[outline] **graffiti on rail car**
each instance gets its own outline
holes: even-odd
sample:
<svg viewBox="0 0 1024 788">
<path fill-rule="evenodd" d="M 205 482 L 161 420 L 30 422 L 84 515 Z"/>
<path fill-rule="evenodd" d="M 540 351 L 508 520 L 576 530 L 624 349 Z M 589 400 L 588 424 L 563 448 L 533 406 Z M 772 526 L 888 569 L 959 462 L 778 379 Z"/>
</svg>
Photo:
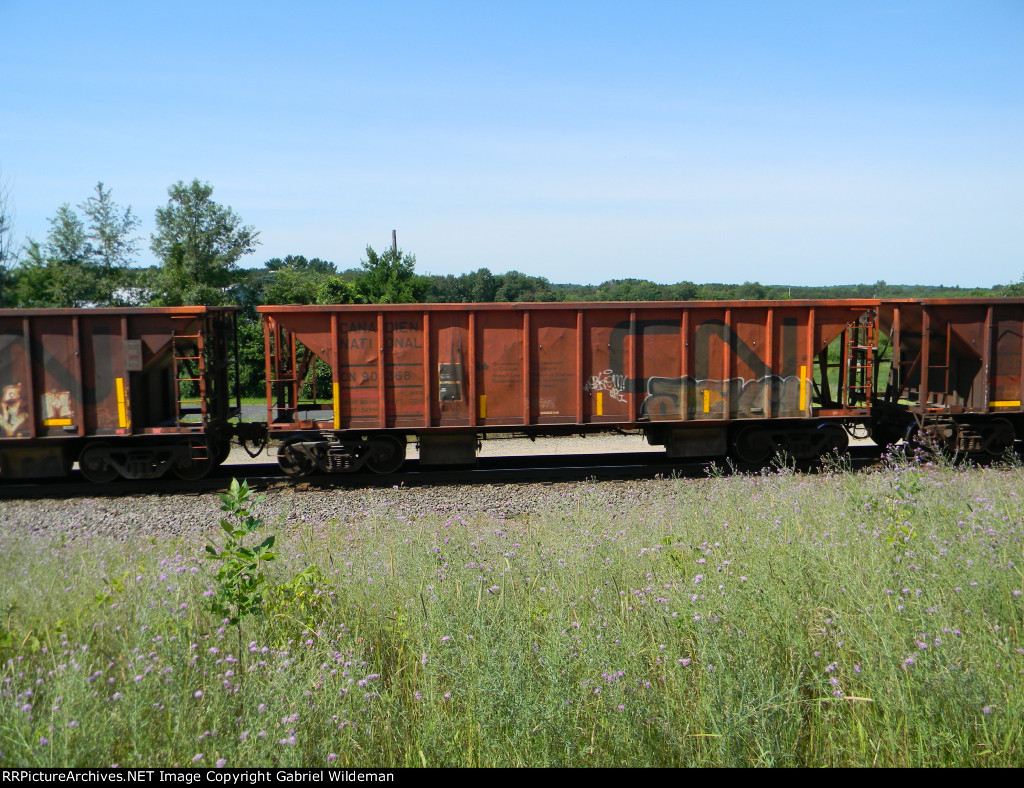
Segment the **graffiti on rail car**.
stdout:
<svg viewBox="0 0 1024 788">
<path fill-rule="evenodd" d="M 69 419 L 73 416 L 70 391 L 53 389 L 43 394 L 43 417 L 45 421 Z"/>
<path fill-rule="evenodd" d="M 19 432 L 21 427 L 29 416 L 22 408 L 21 384 L 4 386 L 0 403 L 0 427 L 8 437 Z"/>
<path fill-rule="evenodd" d="M 610 393 L 616 401 L 627 402 L 627 393 L 641 393 L 645 396 L 640 406 L 641 417 L 652 419 L 755 418 L 807 415 L 813 383 L 797 365 L 797 322 L 795 318 L 783 318 L 780 325 L 778 358 L 781 369 L 775 370 L 723 320 L 713 317 L 698 324 L 693 332 L 692 363 L 695 374 L 680 376 L 653 376 L 633 380 L 623 373 L 627 351 L 627 337 L 640 337 L 653 334 L 679 335 L 681 327 L 678 320 L 645 320 L 623 321 L 612 328 L 609 354 L 610 368 L 584 382 L 584 391 Z M 711 347 L 713 338 L 720 341 L 736 361 L 755 372 L 755 377 L 734 376 L 727 379 L 713 377 Z"/>
<path fill-rule="evenodd" d="M 647 380 L 647 396 L 641 405 L 641 414 L 651 419 L 750 418 L 804 416 L 808 407 L 807 394 L 811 390 L 810 381 L 793 376 L 768 375 L 758 379 L 733 378 L 729 380 L 699 380 L 693 377 L 670 378 L 652 377 Z"/>
<path fill-rule="evenodd" d="M 590 393 L 601 392 L 606 393 L 613 399 L 623 403 L 627 402 L 626 394 L 628 381 L 625 375 L 614 373 L 612 369 L 607 369 L 596 375 L 590 377 L 583 386 L 584 391 Z"/>
</svg>

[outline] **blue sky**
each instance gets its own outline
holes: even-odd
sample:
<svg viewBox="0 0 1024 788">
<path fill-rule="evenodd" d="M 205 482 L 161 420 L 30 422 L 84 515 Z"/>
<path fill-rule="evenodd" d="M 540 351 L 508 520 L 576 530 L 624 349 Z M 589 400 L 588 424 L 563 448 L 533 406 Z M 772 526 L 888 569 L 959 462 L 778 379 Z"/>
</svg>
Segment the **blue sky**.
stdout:
<svg viewBox="0 0 1024 788">
<path fill-rule="evenodd" d="M 956 2 L 508 2 L 148 2 L 0 0 L 0 168 L 16 213 L 16 234 L 42 239 L 59 204 L 85 201 L 100 179 L 143 220 L 142 264 L 149 264 L 148 237 L 169 184 L 198 177 L 260 233 L 263 244 L 245 265 L 288 254 L 323 257 L 343 268 L 357 266 L 367 244 L 385 248 L 395 228 L 402 249 L 416 254 L 420 273 L 519 270 L 558 282 L 597 283 L 612 278 L 807 285 L 876 282 L 988 286 L 1024 276 L 1024 1 Z"/>
</svg>

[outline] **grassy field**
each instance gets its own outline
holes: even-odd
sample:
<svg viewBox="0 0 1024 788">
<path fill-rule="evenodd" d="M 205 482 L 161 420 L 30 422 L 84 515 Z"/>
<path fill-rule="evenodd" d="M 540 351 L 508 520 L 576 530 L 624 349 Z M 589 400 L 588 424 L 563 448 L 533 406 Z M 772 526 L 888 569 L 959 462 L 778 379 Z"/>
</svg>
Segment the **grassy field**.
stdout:
<svg viewBox="0 0 1024 788">
<path fill-rule="evenodd" d="M 0 765 L 59 765 L 730 766 L 1018 766 L 1024 763 L 1024 597 L 1024 472 L 1014 467 L 974 470 L 894 462 L 879 471 L 801 476 L 786 470 L 702 480 L 663 480 L 655 497 L 611 501 L 597 485 L 580 484 L 544 503 L 540 513 L 517 522 L 474 516 L 397 519 L 383 501 L 354 526 L 315 522 L 287 532 L 269 515 L 254 539 L 277 534 L 276 560 L 267 565 L 262 607 L 232 627 L 210 612 L 219 561 L 204 558 L 203 545 L 142 540 L 42 542 L 28 534 L 0 544 L 5 581 L 0 591 Z M 210 511 L 210 542 L 221 544 L 216 511 Z"/>
</svg>

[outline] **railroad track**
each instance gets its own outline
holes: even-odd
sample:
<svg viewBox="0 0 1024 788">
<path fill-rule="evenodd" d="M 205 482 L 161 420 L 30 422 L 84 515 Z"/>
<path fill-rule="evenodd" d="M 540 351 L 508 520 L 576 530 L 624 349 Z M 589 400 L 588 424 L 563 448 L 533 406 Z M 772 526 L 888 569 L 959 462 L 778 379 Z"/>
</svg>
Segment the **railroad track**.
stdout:
<svg viewBox="0 0 1024 788">
<path fill-rule="evenodd" d="M 370 472 L 311 476 L 298 478 L 282 474 L 277 463 L 226 465 L 218 467 L 207 478 L 191 481 L 169 478 L 150 480 L 125 480 L 102 484 L 86 482 L 76 470 L 68 479 L 0 483 L 0 499 L 44 498 L 86 498 L 155 495 L 199 494 L 226 490 L 232 478 L 244 480 L 257 489 L 291 486 L 300 489 L 373 488 L 401 486 L 410 487 L 480 484 L 554 483 L 571 481 L 648 479 L 660 477 L 704 478 L 714 463 L 725 472 L 758 472 L 760 467 L 740 464 L 730 467 L 722 458 L 670 460 L 660 453 L 638 452 L 634 453 L 494 457 L 480 458 L 474 467 L 420 468 L 418 460 L 407 460 L 401 472 L 379 475 Z M 878 461 L 881 452 L 876 446 L 853 446 L 847 451 L 852 468 L 866 467 Z M 818 471 L 818 465 L 798 462 L 797 469 L 808 472 Z"/>
</svg>

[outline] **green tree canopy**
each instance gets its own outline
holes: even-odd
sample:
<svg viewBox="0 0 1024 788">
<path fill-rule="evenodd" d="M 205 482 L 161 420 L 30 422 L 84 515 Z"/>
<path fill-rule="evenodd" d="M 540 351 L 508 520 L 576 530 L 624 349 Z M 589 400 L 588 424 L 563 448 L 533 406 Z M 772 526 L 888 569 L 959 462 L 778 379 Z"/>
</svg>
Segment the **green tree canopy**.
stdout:
<svg viewBox="0 0 1024 788">
<path fill-rule="evenodd" d="M 1009 297 L 1013 297 L 1024 296 L 1024 276 L 1022 279 L 1017 282 L 1000 287 L 1001 292 L 998 292 L 997 295 Z"/>
<path fill-rule="evenodd" d="M 14 299 L 21 307 L 52 307 L 71 308 L 84 306 L 97 302 L 97 274 L 89 265 L 85 226 L 69 204 L 62 204 L 51 219 L 46 241 L 42 243 L 30 238 L 26 242 L 23 259 L 14 288 Z"/>
<path fill-rule="evenodd" d="M 486 267 L 475 271 L 457 276 L 449 275 L 430 277 L 430 286 L 425 296 L 427 302 L 457 303 L 493 302 L 497 291 L 501 283 L 501 276 L 495 277 Z"/>
<path fill-rule="evenodd" d="M 103 271 L 112 272 L 126 268 L 133 263 L 138 250 L 138 238 L 135 234 L 140 222 L 133 212 L 131 206 L 123 209 L 112 200 L 110 188 L 105 190 L 103 182 L 98 182 L 95 188 L 96 194 L 78 206 L 88 220 L 86 232 L 86 249 L 92 263 Z"/>
<path fill-rule="evenodd" d="M 237 263 L 240 258 L 255 251 L 259 234 L 253 227 L 244 225 L 241 218 L 228 206 L 222 206 L 212 200 L 213 187 L 196 179 L 189 184 L 180 181 L 168 189 L 169 199 L 166 206 L 156 210 L 157 231 L 152 237 L 151 249 L 162 263 L 154 286 L 154 303 L 167 306 L 188 304 L 219 305 L 231 302 L 231 290 L 239 280 Z"/>
<path fill-rule="evenodd" d="M 544 277 L 536 277 L 512 270 L 501 276 L 501 283 L 495 293 L 494 300 L 498 302 L 552 302 L 560 300 L 557 293 L 553 290 L 549 280 Z"/>
<path fill-rule="evenodd" d="M 338 275 L 323 278 L 317 287 L 316 304 L 325 304 L 367 303 L 365 298 L 355 285 L 355 284 Z"/>
<path fill-rule="evenodd" d="M 430 284 L 428 279 L 415 274 L 415 255 L 405 254 L 399 249 L 388 248 L 383 254 L 378 255 L 369 244 L 366 249 L 367 259 L 361 262 L 362 271 L 354 283 L 356 293 L 367 303 L 414 303 L 422 301 Z"/>
<path fill-rule="evenodd" d="M 309 259 L 301 255 L 288 255 L 284 259 L 274 258 L 266 262 L 262 288 L 262 303 L 275 304 L 309 304 L 354 303 L 363 300 L 353 285 L 345 280 L 338 272 L 334 263 L 317 258 Z"/>
<path fill-rule="evenodd" d="M 137 239 L 134 234 L 139 222 L 130 206 L 123 209 L 112 200 L 112 192 L 99 181 L 92 196 L 78 206 L 85 216 L 86 221 L 67 203 L 60 206 L 52 218 L 45 242 L 27 239 L 24 249 L 24 257 L 12 289 L 15 300 L 20 306 L 43 306 L 70 307 L 120 305 L 128 299 L 125 287 L 130 280 L 129 269 L 137 250 Z"/>
</svg>

